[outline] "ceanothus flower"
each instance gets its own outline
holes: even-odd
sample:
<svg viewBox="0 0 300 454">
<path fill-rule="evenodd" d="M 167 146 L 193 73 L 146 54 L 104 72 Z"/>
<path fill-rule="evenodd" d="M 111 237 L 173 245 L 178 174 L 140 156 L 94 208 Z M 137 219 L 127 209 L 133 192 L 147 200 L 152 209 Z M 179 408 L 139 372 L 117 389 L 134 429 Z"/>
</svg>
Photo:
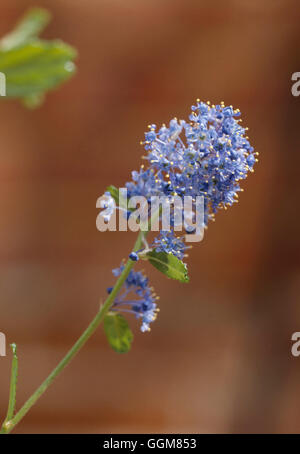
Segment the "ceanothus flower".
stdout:
<svg viewBox="0 0 300 454">
<path fill-rule="evenodd" d="M 204 212 L 205 225 L 213 218 L 217 210 L 233 204 L 237 201 L 238 192 L 242 190 L 239 185 L 239 181 L 246 178 L 249 171 L 253 171 L 253 166 L 256 160 L 254 151 L 250 144 L 246 135 L 247 128 L 242 127 L 238 119 L 240 112 L 231 107 L 225 107 L 223 103 L 215 106 L 198 101 L 196 105 L 192 107 L 192 112 L 188 121 L 172 119 L 167 128 L 164 124 L 159 130 L 154 124 L 149 126 L 150 131 L 145 134 L 144 146 L 148 153 L 147 158 L 155 178 L 156 184 L 162 193 L 182 196 L 187 195 L 194 197 L 202 195 L 204 199 Z"/>
<path fill-rule="evenodd" d="M 133 196 L 143 196 L 150 202 L 152 196 L 168 196 L 172 203 L 172 197 L 192 196 L 193 208 L 197 209 L 196 204 L 196 196 L 203 196 L 204 202 L 204 226 L 207 227 L 209 221 L 213 220 L 217 211 L 237 202 L 238 194 L 241 190 L 240 183 L 253 169 L 257 154 L 249 142 L 245 128 L 240 123 L 240 111 L 230 106 L 225 106 L 222 101 L 219 105 L 213 105 L 197 100 L 196 104 L 192 106 L 189 121 L 172 119 L 168 126 L 163 125 L 159 128 L 154 124 L 149 125 L 149 131 L 145 133 L 145 140 L 141 143 L 148 154 L 143 158 L 148 161 L 148 166 L 142 165 L 138 171 L 132 171 L 132 181 L 126 183 L 129 198 Z M 174 211 L 171 208 L 170 231 L 161 230 L 151 245 L 157 252 L 164 252 L 172 254 L 181 260 L 184 256 L 186 248 L 184 238 L 176 235 L 174 231 L 175 221 Z M 156 312 L 156 305 L 152 299 L 150 290 L 143 287 L 136 274 L 131 274 L 131 280 L 130 289 L 141 295 L 142 288 L 144 292 L 140 303 L 132 304 L 131 312 L 135 312 L 138 317 L 143 317 L 143 330 L 149 326 L 149 322 Z M 123 300 L 117 299 L 114 304 L 115 308 L 124 304 Z M 131 256 L 132 260 L 137 260 L 137 256 L 144 251 L 139 251 Z M 126 295 L 130 286 L 126 280 L 124 291 Z M 186 234 L 190 232 L 185 225 Z"/>
<path fill-rule="evenodd" d="M 159 310 L 155 302 L 158 298 L 155 294 L 152 287 L 149 287 L 148 278 L 144 276 L 142 272 L 138 272 L 131 270 L 125 281 L 122 291 L 115 300 L 112 307 L 112 311 L 125 312 L 134 314 L 137 319 L 141 319 L 142 323 L 141 328 L 141 332 L 150 331 L 149 324 L 156 319 Z M 122 263 L 120 267 L 112 270 L 114 276 L 118 277 L 124 269 L 124 264 Z M 108 293 L 112 291 L 111 287 L 107 289 Z"/>
<path fill-rule="evenodd" d="M 153 244 L 154 247 L 157 252 L 163 252 L 170 253 L 182 260 L 185 254 L 187 247 L 184 242 L 181 238 L 176 236 L 173 230 L 169 232 L 161 231 L 158 237 L 154 239 Z"/>
</svg>

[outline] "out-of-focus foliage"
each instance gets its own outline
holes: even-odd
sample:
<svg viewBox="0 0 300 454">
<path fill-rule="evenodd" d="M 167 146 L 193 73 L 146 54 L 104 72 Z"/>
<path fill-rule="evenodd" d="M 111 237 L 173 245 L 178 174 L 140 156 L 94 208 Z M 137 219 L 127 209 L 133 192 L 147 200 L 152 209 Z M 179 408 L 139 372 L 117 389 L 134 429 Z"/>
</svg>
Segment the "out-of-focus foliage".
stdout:
<svg viewBox="0 0 300 454">
<path fill-rule="evenodd" d="M 6 96 L 10 98 L 18 98 L 22 100 L 27 107 L 34 108 L 41 104 L 47 91 L 55 88 L 68 79 L 74 74 L 75 68 L 73 61 L 76 56 L 76 50 L 72 47 L 59 40 L 41 40 L 39 36 L 51 19 L 50 13 L 45 9 L 35 8 L 28 11 L 12 32 L 7 35 L 0 40 L 0 72 L 4 73 L 6 78 Z"/>
</svg>

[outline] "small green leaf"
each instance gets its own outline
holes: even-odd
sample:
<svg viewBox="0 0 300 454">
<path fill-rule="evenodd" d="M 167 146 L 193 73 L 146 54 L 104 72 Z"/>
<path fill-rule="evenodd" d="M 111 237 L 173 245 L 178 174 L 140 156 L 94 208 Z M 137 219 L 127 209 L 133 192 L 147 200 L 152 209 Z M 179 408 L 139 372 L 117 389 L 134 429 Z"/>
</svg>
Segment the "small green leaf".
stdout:
<svg viewBox="0 0 300 454">
<path fill-rule="evenodd" d="M 6 96 L 12 98 L 21 98 L 26 106 L 32 108 L 37 107 L 43 100 L 46 92 L 55 88 L 68 79 L 75 73 L 75 66 L 73 61 L 76 56 L 75 49 L 59 40 L 48 41 L 40 39 L 36 36 L 40 33 L 50 20 L 50 15 L 46 10 L 40 9 L 33 9 L 28 12 L 23 19 L 12 32 L 4 37 L 0 42 L 0 71 L 5 75 L 6 81 Z"/>
<path fill-rule="evenodd" d="M 130 329 L 126 320 L 122 315 L 117 313 L 109 312 L 104 319 L 104 328 L 108 341 L 110 345 L 116 352 L 121 353 L 125 353 L 129 351 L 133 340 L 133 335 Z"/>
<path fill-rule="evenodd" d="M 23 44 L 29 41 L 30 39 L 35 38 L 41 33 L 51 20 L 51 15 L 46 9 L 40 8 L 33 8 L 29 10 L 17 24 L 14 29 L 0 40 L 0 44 L 1 50 L 9 50 L 13 48 Z"/>
<path fill-rule="evenodd" d="M 161 252 L 156 252 L 156 249 L 147 253 L 145 257 L 152 265 L 168 277 L 179 281 L 185 283 L 189 282 L 189 279 L 186 265 L 184 263 L 171 253 Z"/>
<path fill-rule="evenodd" d="M 75 68 L 72 61 L 76 54 L 73 48 L 60 41 L 54 41 L 50 42 L 39 40 L 35 40 L 31 42 L 7 51 L 0 51 L 0 72 L 4 73 L 6 77 L 6 93 L 7 97 L 30 98 L 42 95 L 44 92 L 54 88 L 61 83 L 71 77 L 74 72 Z"/>
</svg>

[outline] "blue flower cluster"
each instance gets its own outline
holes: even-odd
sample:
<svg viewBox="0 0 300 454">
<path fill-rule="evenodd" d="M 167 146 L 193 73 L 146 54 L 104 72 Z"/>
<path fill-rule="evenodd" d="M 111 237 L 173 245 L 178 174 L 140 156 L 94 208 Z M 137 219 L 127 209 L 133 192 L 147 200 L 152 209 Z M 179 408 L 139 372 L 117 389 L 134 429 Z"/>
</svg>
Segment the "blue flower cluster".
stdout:
<svg viewBox="0 0 300 454">
<path fill-rule="evenodd" d="M 127 183 L 128 198 L 135 196 L 143 196 L 150 202 L 152 196 L 169 196 L 170 200 L 175 196 L 191 196 L 194 204 L 197 196 L 203 196 L 204 202 L 204 227 L 208 224 L 209 220 L 213 220 L 216 212 L 236 202 L 241 189 L 240 183 L 253 169 L 257 154 L 250 144 L 247 135 L 247 129 L 241 125 L 240 113 L 238 109 L 234 110 L 232 106 L 225 106 L 223 102 L 218 105 L 213 105 L 197 100 L 196 104 L 192 106 L 189 121 L 172 119 L 168 126 L 164 125 L 159 129 L 153 124 L 149 126 L 149 130 L 145 135 L 145 140 L 141 143 L 147 152 L 145 158 L 148 162 L 147 169 L 143 164 L 138 171 L 132 172 L 132 181 Z M 157 307 L 151 298 L 149 289 L 144 288 L 138 278 L 139 274 L 132 274 L 126 285 L 126 293 L 130 285 L 139 295 L 143 289 L 142 303 L 131 307 L 138 317 L 143 317 L 142 331 L 148 327 L 149 322 L 154 316 Z M 157 250 L 173 254 L 179 258 L 183 259 L 186 248 L 183 238 L 178 237 L 174 232 L 175 221 L 174 212 L 170 223 L 172 231 L 168 232 L 162 230 L 154 240 L 151 246 Z M 136 260 L 138 257 L 136 253 L 131 259 Z M 123 303 L 115 302 L 115 307 Z"/>
<path fill-rule="evenodd" d="M 150 131 L 145 134 L 144 146 L 148 153 L 147 158 L 150 164 L 150 170 L 140 171 L 138 181 L 134 178 L 136 190 L 140 181 L 144 179 L 145 172 L 152 172 L 152 177 L 149 181 L 149 197 L 153 192 L 168 195 L 188 195 L 195 197 L 200 195 L 204 196 L 205 206 L 205 226 L 213 218 L 216 211 L 234 203 L 240 188 L 239 181 L 246 178 L 249 171 L 253 171 L 253 166 L 256 160 L 254 151 L 250 144 L 246 135 L 247 128 L 242 127 L 240 123 L 240 111 L 226 106 L 222 103 L 216 106 L 198 101 L 192 108 L 192 112 L 188 121 L 172 119 L 167 128 L 164 124 L 158 131 L 155 125 L 149 125 Z M 132 189 L 132 185 L 129 184 L 128 189 Z"/>
<path fill-rule="evenodd" d="M 176 236 L 173 230 L 169 231 L 171 232 L 161 231 L 158 237 L 154 239 L 152 245 L 157 252 L 164 252 L 173 254 L 181 260 L 183 259 L 185 251 L 187 247 L 182 239 Z"/>
<path fill-rule="evenodd" d="M 123 290 L 115 300 L 112 307 L 112 311 L 121 311 L 134 314 L 139 319 L 142 321 L 141 332 L 150 331 L 149 324 L 155 320 L 159 310 L 155 302 L 158 298 L 154 293 L 153 288 L 149 287 L 148 278 L 145 277 L 142 272 L 138 272 L 131 270 L 124 284 Z M 124 264 L 122 263 L 120 267 L 113 270 L 113 274 L 117 277 L 121 274 L 124 269 Z M 111 287 L 107 289 L 108 293 L 112 291 Z"/>
<path fill-rule="evenodd" d="M 141 142 L 147 152 L 148 168 L 141 167 L 139 171 L 132 172 L 132 181 L 126 184 L 129 198 L 136 195 L 142 195 L 150 201 L 151 196 L 191 196 L 194 201 L 196 196 L 204 196 L 204 223 L 206 227 L 209 220 L 213 220 L 218 209 L 226 208 L 236 202 L 241 188 L 239 182 L 247 177 L 248 172 L 252 172 L 256 159 L 254 151 L 249 142 L 246 133 L 247 129 L 240 124 L 240 111 L 224 104 L 214 105 L 197 100 L 196 105 L 192 106 L 189 122 L 175 119 L 171 120 L 168 128 L 165 124 L 159 129 L 153 124 L 149 126 L 149 132 L 145 133 L 145 141 Z M 184 242 L 180 240 L 182 250 L 178 250 L 178 237 L 173 234 L 167 236 L 167 241 L 160 242 L 160 250 L 171 251 L 176 250 L 182 258 L 185 246 Z M 174 220 L 170 222 L 174 227 Z"/>
</svg>

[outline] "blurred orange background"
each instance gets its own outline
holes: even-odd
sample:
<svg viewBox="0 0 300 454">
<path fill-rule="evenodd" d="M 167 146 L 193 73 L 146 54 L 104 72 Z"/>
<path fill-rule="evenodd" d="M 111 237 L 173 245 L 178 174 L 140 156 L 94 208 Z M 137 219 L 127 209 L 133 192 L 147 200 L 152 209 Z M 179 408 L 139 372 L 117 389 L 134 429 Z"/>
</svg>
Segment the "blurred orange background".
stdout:
<svg viewBox="0 0 300 454">
<path fill-rule="evenodd" d="M 119 356 L 110 349 L 101 328 L 67 369 L 17 427 L 16 433 L 55 433 L 248 432 L 300 432 L 300 359 L 291 355 L 291 334 L 300 330 L 299 227 L 299 123 L 300 99 L 291 95 L 291 74 L 300 70 L 299 2 L 295 0 L 229 0 L 221 2 L 198 0 L 84 0 L 39 0 L 38 5 L 49 9 L 55 16 L 43 36 L 47 38 L 60 38 L 79 49 L 78 72 L 73 79 L 48 96 L 42 107 L 30 112 L 17 102 L 5 100 L 0 102 L 0 269 L 0 331 L 6 334 L 8 341 L 18 343 L 20 363 L 17 403 L 19 408 L 67 351 L 95 314 L 108 286 L 114 282 L 111 271 L 131 249 L 134 233 L 101 233 L 96 230 L 96 201 L 109 183 L 120 187 L 129 179 L 131 170 L 139 168 L 142 149 L 139 144 L 149 123 L 162 124 L 174 117 L 187 118 L 190 107 L 198 97 L 216 104 L 222 101 L 240 109 L 252 144 L 261 155 L 256 170 L 243 184 L 245 190 L 238 205 L 220 213 L 205 233 L 204 242 L 194 245 L 188 261 L 191 281 L 188 285 L 169 280 L 146 264 L 147 272 L 160 298 L 160 314 L 150 334 L 141 334 L 135 319 L 129 321 L 136 335 L 131 352 Z M 27 8 L 37 4 L 27 0 L 1 0 L 0 34 L 5 35 Z M 7 407 L 11 354 L 0 360 L 0 417 L 4 419 Z"/>
</svg>

